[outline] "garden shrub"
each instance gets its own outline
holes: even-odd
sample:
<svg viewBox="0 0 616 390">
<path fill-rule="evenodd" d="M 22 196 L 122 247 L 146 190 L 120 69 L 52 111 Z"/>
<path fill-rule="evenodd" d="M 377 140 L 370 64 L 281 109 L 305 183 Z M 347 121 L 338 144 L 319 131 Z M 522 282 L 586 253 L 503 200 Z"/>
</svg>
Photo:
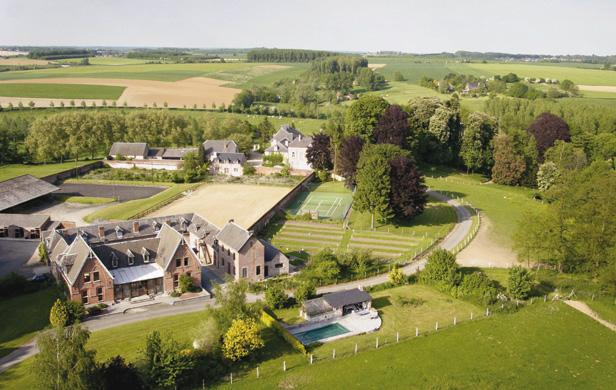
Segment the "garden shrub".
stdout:
<svg viewBox="0 0 616 390">
<path fill-rule="evenodd" d="M 451 252 L 443 249 L 437 249 L 430 254 L 426 265 L 420 274 L 420 279 L 423 283 L 430 284 L 444 291 L 448 291 L 453 287 L 458 285 L 461 279 L 455 257 Z"/>
<path fill-rule="evenodd" d="M 291 345 L 294 349 L 303 354 L 307 354 L 307 352 L 304 345 L 294 336 L 285 328 L 280 324 L 273 314 L 271 314 L 265 310 L 263 310 L 261 316 L 261 320 L 264 325 L 275 330 L 281 337 Z"/>
<path fill-rule="evenodd" d="M 510 267 L 508 281 L 508 290 L 511 297 L 517 299 L 524 299 L 528 298 L 529 294 L 533 287 L 534 282 L 532 276 L 528 270 L 520 266 Z"/>
<path fill-rule="evenodd" d="M 497 299 L 498 293 L 498 289 L 495 285 L 495 282 L 488 278 L 486 274 L 480 271 L 469 274 L 465 274 L 462 281 L 456 290 L 456 295 L 459 297 L 463 297 L 470 298 L 475 301 L 484 305 L 488 305 L 494 303 Z"/>
<path fill-rule="evenodd" d="M 298 303 L 303 303 L 303 302 L 316 296 L 316 289 L 313 283 L 309 282 L 302 282 L 296 289 L 294 295 L 295 298 Z"/>
<path fill-rule="evenodd" d="M 179 292 L 182 294 L 188 292 L 194 292 L 198 290 L 198 288 L 197 287 L 193 285 L 193 281 L 191 277 L 187 274 L 183 274 L 179 276 Z"/>
<path fill-rule="evenodd" d="M 278 284 L 275 284 L 268 286 L 265 292 L 265 301 L 268 306 L 273 309 L 280 309 L 286 307 L 287 303 L 289 299 L 283 288 Z"/>
</svg>

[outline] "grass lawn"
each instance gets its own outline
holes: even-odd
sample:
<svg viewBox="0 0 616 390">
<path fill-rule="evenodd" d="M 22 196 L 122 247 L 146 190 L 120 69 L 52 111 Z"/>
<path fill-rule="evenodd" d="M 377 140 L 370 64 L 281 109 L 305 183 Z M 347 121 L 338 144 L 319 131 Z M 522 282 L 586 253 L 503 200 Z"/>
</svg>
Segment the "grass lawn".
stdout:
<svg viewBox="0 0 616 390">
<path fill-rule="evenodd" d="M 104 204 L 113 202 L 115 200 L 112 198 L 98 197 L 78 196 L 58 195 L 54 195 L 54 199 L 55 198 L 63 202 L 71 203 L 88 204 Z"/>
<path fill-rule="evenodd" d="M 129 219 L 136 215 L 141 214 L 166 202 L 178 196 L 183 192 L 199 184 L 173 184 L 167 189 L 149 198 L 133 200 L 113 205 L 88 215 L 83 219 L 88 222 L 99 220 L 124 220 Z"/>
<path fill-rule="evenodd" d="M 16 164 L 0 165 L 0 181 L 4 181 L 21 175 L 28 174 L 39 178 L 43 177 L 92 163 L 94 161 L 75 161 L 70 162 L 51 164 L 40 164 L 36 165 Z"/>
<path fill-rule="evenodd" d="M 543 207 L 541 203 L 532 199 L 533 192 L 530 188 L 508 186 L 495 184 L 481 184 L 485 179 L 478 175 L 469 175 L 455 171 L 443 171 L 435 167 L 424 167 L 423 171 L 426 176 L 426 183 L 431 189 L 443 192 L 457 198 L 462 198 L 486 215 L 493 224 L 493 237 L 502 244 L 511 245 L 511 239 L 524 212 Z"/>
<path fill-rule="evenodd" d="M 2 326 L 0 326 L 0 357 L 7 355 L 14 349 L 27 342 L 40 330 L 46 327 L 49 323 L 48 318 L 50 308 L 58 297 L 60 297 L 60 292 L 54 287 L 50 287 L 31 293 L 17 296 L 12 298 L 0 299 L 0 313 L 2 313 Z"/>
<path fill-rule="evenodd" d="M 8 84 L 0 83 L 0 96 L 15 97 L 40 98 L 77 99 L 109 99 L 114 100 L 120 97 L 126 87 L 118 86 L 88 85 L 66 84 L 42 84 L 12 83 Z"/>
<path fill-rule="evenodd" d="M 261 378 L 257 380 L 253 371 L 242 377 L 234 375 L 233 388 L 265 389 L 278 388 L 368 388 L 372 389 L 395 388 L 496 388 L 509 389 L 532 388 L 553 388 L 568 389 L 579 388 L 610 389 L 616 381 L 616 334 L 582 314 L 561 303 L 531 305 L 513 314 L 503 314 L 479 321 L 462 323 L 455 328 L 378 349 L 360 352 L 357 357 L 331 359 L 331 355 L 325 360 L 310 366 L 305 357 L 295 354 L 302 363 L 289 365 L 291 356 L 282 356 L 276 362 L 286 358 L 288 371 L 283 373 L 280 365 L 261 364 Z M 220 384 L 221 388 L 232 387 L 227 384 Z M 337 356 L 344 351 L 338 346 Z"/>
</svg>

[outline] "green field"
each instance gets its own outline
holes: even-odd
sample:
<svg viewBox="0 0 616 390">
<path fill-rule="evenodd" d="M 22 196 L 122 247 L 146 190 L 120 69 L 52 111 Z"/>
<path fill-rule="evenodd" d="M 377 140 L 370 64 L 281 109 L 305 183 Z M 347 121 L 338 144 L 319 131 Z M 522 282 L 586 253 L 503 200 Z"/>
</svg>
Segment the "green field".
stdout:
<svg viewBox="0 0 616 390">
<path fill-rule="evenodd" d="M 559 66 L 545 65 L 531 65 L 515 63 L 502 64 L 500 63 L 491 63 L 485 64 L 473 63 L 471 64 L 466 64 L 467 67 L 486 76 L 498 74 L 516 73 L 518 76 L 523 77 L 548 78 L 561 80 L 568 79 L 572 80 L 575 84 L 594 85 L 616 85 L 616 72 L 597 69 Z"/>
<path fill-rule="evenodd" d="M 171 200 L 181 195 L 185 191 L 197 186 L 197 184 L 172 184 L 165 190 L 148 198 L 131 200 L 126 202 L 113 205 L 97 211 L 84 217 L 84 221 L 91 222 L 99 220 L 123 220 L 130 219 L 149 210 L 165 204 Z"/>
<path fill-rule="evenodd" d="M 142 59 L 122 57 L 107 57 L 98 56 L 94 57 L 89 57 L 89 61 L 90 65 L 110 65 L 114 66 L 121 65 L 125 65 L 144 64 L 148 62 L 148 60 Z M 83 58 L 71 58 L 69 59 L 65 59 L 54 61 L 63 64 L 79 64 Z"/>
<path fill-rule="evenodd" d="M 310 366 L 306 358 L 298 357 L 299 365 L 289 365 L 290 357 L 284 356 L 276 360 L 287 359 L 288 372 L 283 373 L 280 365 L 261 365 L 261 378 L 257 380 L 253 371 L 242 377 L 235 375 L 233 385 L 224 384 L 219 387 L 260 389 L 279 388 L 379 388 L 460 388 L 513 389 L 548 388 L 571 389 L 578 388 L 611 389 L 616 379 L 616 334 L 561 303 L 533 304 L 513 314 L 495 315 L 488 319 L 461 324 L 455 328 L 375 350 L 363 351 L 356 357 L 325 359 Z M 339 347 L 336 355 L 346 351 Z"/>
<path fill-rule="evenodd" d="M 53 195 L 55 199 L 59 200 L 59 201 L 68 203 L 89 204 L 104 204 L 113 202 L 115 199 L 112 198 L 98 197 L 78 196 L 60 195 Z"/>
<path fill-rule="evenodd" d="M 27 174 L 37 177 L 43 177 L 92 163 L 94 161 L 79 161 L 75 162 L 69 162 L 53 164 L 40 164 L 36 165 L 16 164 L 0 165 L 0 182 L 6 180 L 22 175 Z"/>
<path fill-rule="evenodd" d="M 275 67 L 271 67 L 266 64 L 248 63 L 201 63 L 197 64 L 140 64 L 118 65 L 96 65 L 22 71 L 1 72 L 0 80 L 9 80 L 66 77 L 83 77 L 150 80 L 161 81 L 177 81 L 187 78 L 201 76 L 224 80 L 234 83 L 244 83 L 256 77 L 285 70 Z"/>
<path fill-rule="evenodd" d="M 508 186 L 489 183 L 483 184 L 484 178 L 479 175 L 470 175 L 448 170 L 443 171 L 437 168 L 432 168 L 424 168 L 423 172 L 426 176 L 426 183 L 431 189 L 440 191 L 456 198 L 462 198 L 490 219 L 493 225 L 493 236 L 500 244 L 509 245 L 519 223 L 525 212 L 535 210 L 544 206 L 532 198 L 533 192 L 530 188 Z"/>
<path fill-rule="evenodd" d="M 114 86 L 90 85 L 62 84 L 52 84 L 12 83 L 0 83 L 0 96 L 13 97 L 44 98 L 73 99 L 109 99 L 114 100 L 119 98 L 126 87 Z"/>
<path fill-rule="evenodd" d="M 61 296 L 60 291 L 54 287 L 49 287 L 36 292 L 22 295 L 16 297 L 0 299 L 0 311 L 3 315 L 2 325 L 0 328 L 0 357 L 5 356 L 21 345 L 31 340 L 37 332 L 46 327 L 49 323 L 48 317 L 49 311 L 54 301 Z"/>
</svg>

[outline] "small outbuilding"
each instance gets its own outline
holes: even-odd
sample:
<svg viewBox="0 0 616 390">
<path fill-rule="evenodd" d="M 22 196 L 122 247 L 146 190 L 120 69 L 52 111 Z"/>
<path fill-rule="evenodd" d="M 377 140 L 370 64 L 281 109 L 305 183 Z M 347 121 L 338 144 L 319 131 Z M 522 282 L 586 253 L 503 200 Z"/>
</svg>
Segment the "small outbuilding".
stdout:
<svg viewBox="0 0 616 390">
<path fill-rule="evenodd" d="M 37 178 L 27 174 L 0 182 L 0 211 L 8 210 L 33 200 L 50 194 L 55 191 L 59 190 L 59 188 L 43 180 Z"/>
<path fill-rule="evenodd" d="M 304 302 L 300 311 L 300 316 L 309 321 L 321 321 L 346 315 L 355 312 L 370 310 L 372 298 L 368 293 L 358 288 L 354 289 L 346 290 L 327 294 L 319 298 L 308 300 Z"/>
</svg>

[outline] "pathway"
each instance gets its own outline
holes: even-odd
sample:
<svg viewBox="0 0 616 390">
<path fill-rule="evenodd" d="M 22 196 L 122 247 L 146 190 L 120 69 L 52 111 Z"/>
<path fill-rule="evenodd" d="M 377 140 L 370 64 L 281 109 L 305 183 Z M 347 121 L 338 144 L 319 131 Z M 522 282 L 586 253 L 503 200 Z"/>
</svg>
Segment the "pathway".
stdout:
<svg viewBox="0 0 616 390">
<path fill-rule="evenodd" d="M 603 319 L 595 312 L 585 303 L 581 301 L 571 300 L 565 300 L 564 302 L 571 307 L 590 317 L 601 324 L 605 326 L 611 330 L 616 332 L 616 325 L 610 322 Z"/>
<path fill-rule="evenodd" d="M 204 306 L 212 305 L 216 301 L 209 299 L 196 299 L 172 305 L 160 304 L 133 308 L 121 314 L 96 317 L 84 321 L 82 325 L 91 331 L 95 331 L 149 319 L 198 311 L 203 310 Z M 451 250 L 469 234 L 472 224 L 471 215 L 467 208 L 455 200 L 450 199 L 439 193 L 430 191 L 430 195 L 449 204 L 456 212 L 458 221 L 450 233 L 437 245 L 441 248 Z M 31 341 L 0 359 L 0 373 L 37 353 L 35 341 Z M 387 273 L 351 282 L 321 287 L 317 289 L 318 294 L 333 292 L 361 286 L 366 287 L 377 285 L 386 282 L 388 278 Z M 427 260 L 425 256 L 401 268 L 405 274 L 410 275 L 415 273 L 424 268 Z M 248 301 L 254 301 L 261 299 L 261 295 L 249 294 Z"/>
</svg>

